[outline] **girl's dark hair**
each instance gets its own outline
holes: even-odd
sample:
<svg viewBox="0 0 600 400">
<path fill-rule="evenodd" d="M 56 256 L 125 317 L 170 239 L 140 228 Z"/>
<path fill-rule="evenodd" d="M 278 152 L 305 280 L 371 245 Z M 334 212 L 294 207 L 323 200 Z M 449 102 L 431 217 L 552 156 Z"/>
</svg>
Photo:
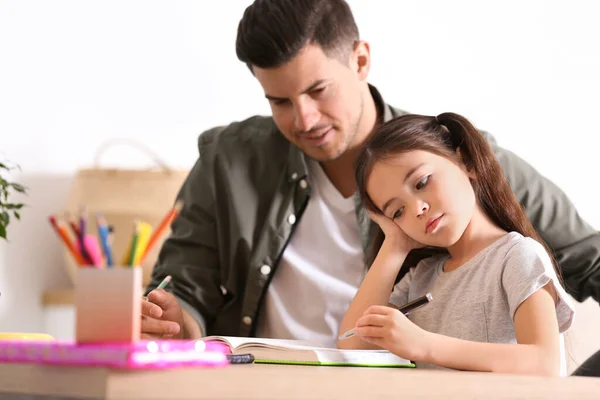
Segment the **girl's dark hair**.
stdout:
<svg viewBox="0 0 600 400">
<path fill-rule="evenodd" d="M 471 180 L 477 201 L 489 218 L 499 227 L 508 232 L 515 231 L 527 237 L 531 237 L 542 244 L 552 259 L 552 252 L 537 233 L 510 187 L 497 160 L 484 136 L 465 118 L 453 113 L 444 113 L 437 116 L 405 115 L 391 120 L 377 128 L 369 137 L 357 157 L 355 171 L 358 190 L 364 205 L 369 211 L 382 214 L 369 196 L 366 190 L 367 181 L 376 162 L 384 161 L 405 152 L 416 150 L 423 150 L 450 159 L 456 160 L 458 150 L 467 169 L 474 172 L 476 178 Z M 379 229 L 373 240 L 371 259 L 375 257 L 384 239 L 383 232 Z"/>
<path fill-rule="evenodd" d="M 285 64 L 297 55 L 301 48 L 308 44 L 317 44 L 327 56 L 348 57 L 353 49 L 355 42 L 359 40 L 359 32 L 349 5 L 343 0 L 255 0 L 245 11 L 238 27 L 236 43 L 236 52 L 239 60 L 246 63 L 252 72 L 253 65 L 260 68 L 274 68 Z"/>
</svg>

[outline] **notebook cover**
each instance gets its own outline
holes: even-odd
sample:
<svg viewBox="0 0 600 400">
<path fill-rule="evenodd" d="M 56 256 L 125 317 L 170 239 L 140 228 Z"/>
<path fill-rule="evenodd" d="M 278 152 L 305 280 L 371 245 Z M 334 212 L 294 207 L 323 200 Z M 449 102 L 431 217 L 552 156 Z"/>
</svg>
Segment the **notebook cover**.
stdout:
<svg viewBox="0 0 600 400">
<path fill-rule="evenodd" d="M 366 367 L 389 368 L 416 368 L 416 365 L 414 363 L 404 364 L 370 364 L 363 363 L 341 362 L 310 361 L 269 360 L 265 360 L 255 359 L 254 362 L 258 364 L 274 364 L 295 365 L 318 366 L 331 366 L 354 367 Z"/>
</svg>

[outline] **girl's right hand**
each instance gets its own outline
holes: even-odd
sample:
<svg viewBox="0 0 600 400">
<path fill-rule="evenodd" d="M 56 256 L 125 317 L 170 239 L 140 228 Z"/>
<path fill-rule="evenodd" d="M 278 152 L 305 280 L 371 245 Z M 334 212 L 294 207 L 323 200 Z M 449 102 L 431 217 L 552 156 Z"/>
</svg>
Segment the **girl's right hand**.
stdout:
<svg viewBox="0 0 600 400">
<path fill-rule="evenodd" d="M 389 241 L 408 253 L 413 249 L 424 247 L 424 245 L 411 238 L 392 220 L 384 215 L 371 212 L 368 213 L 370 217 L 382 230 L 385 236 L 385 241 Z"/>
</svg>

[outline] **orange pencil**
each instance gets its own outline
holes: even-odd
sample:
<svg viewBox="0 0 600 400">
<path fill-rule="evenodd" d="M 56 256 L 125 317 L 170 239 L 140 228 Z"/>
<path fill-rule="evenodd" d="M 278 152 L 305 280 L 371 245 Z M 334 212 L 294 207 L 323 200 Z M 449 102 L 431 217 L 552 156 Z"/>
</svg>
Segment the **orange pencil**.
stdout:
<svg viewBox="0 0 600 400">
<path fill-rule="evenodd" d="M 161 222 L 159 226 L 154 230 L 149 240 L 144 253 L 140 261 L 140 264 L 147 255 L 151 250 L 152 248 L 179 213 L 183 206 L 183 200 L 178 200 L 173 207 L 167 214 Z"/>
<path fill-rule="evenodd" d="M 63 222 L 59 220 L 57 221 L 54 216 L 50 216 L 49 220 L 52 226 L 53 227 L 76 261 L 80 266 L 85 265 L 86 263 L 83 257 L 76 247 L 74 243 L 72 242 L 68 233 L 67 226 Z"/>
</svg>

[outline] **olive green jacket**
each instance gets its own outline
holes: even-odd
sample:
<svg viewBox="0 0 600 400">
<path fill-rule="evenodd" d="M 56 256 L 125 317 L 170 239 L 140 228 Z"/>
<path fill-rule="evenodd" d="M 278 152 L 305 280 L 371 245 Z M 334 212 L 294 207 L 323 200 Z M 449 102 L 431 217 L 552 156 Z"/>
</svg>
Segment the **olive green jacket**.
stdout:
<svg viewBox="0 0 600 400">
<path fill-rule="evenodd" d="M 184 207 L 172 226 L 172 233 L 163 246 L 148 291 L 156 287 L 167 274 L 173 277 L 171 289 L 185 307 L 199 322 L 205 335 L 252 336 L 267 287 L 278 266 L 282 253 L 302 216 L 310 196 L 311 189 L 306 180 L 308 171 L 304 154 L 284 138 L 271 117 L 256 117 L 206 131 L 198 139 L 199 157 L 177 197 L 184 199 Z M 562 191 L 516 155 L 498 146 L 492 137 L 484 132 L 513 190 L 525 209 L 534 226 L 555 254 L 568 292 L 581 301 L 590 296 L 600 301 L 600 234 L 581 218 L 573 205 Z M 359 225 L 367 266 L 370 240 L 375 228 L 356 196 L 356 217 Z M 387 106 L 375 88 L 370 88 L 384 121 L 407 113 Z"/>
</svg>

